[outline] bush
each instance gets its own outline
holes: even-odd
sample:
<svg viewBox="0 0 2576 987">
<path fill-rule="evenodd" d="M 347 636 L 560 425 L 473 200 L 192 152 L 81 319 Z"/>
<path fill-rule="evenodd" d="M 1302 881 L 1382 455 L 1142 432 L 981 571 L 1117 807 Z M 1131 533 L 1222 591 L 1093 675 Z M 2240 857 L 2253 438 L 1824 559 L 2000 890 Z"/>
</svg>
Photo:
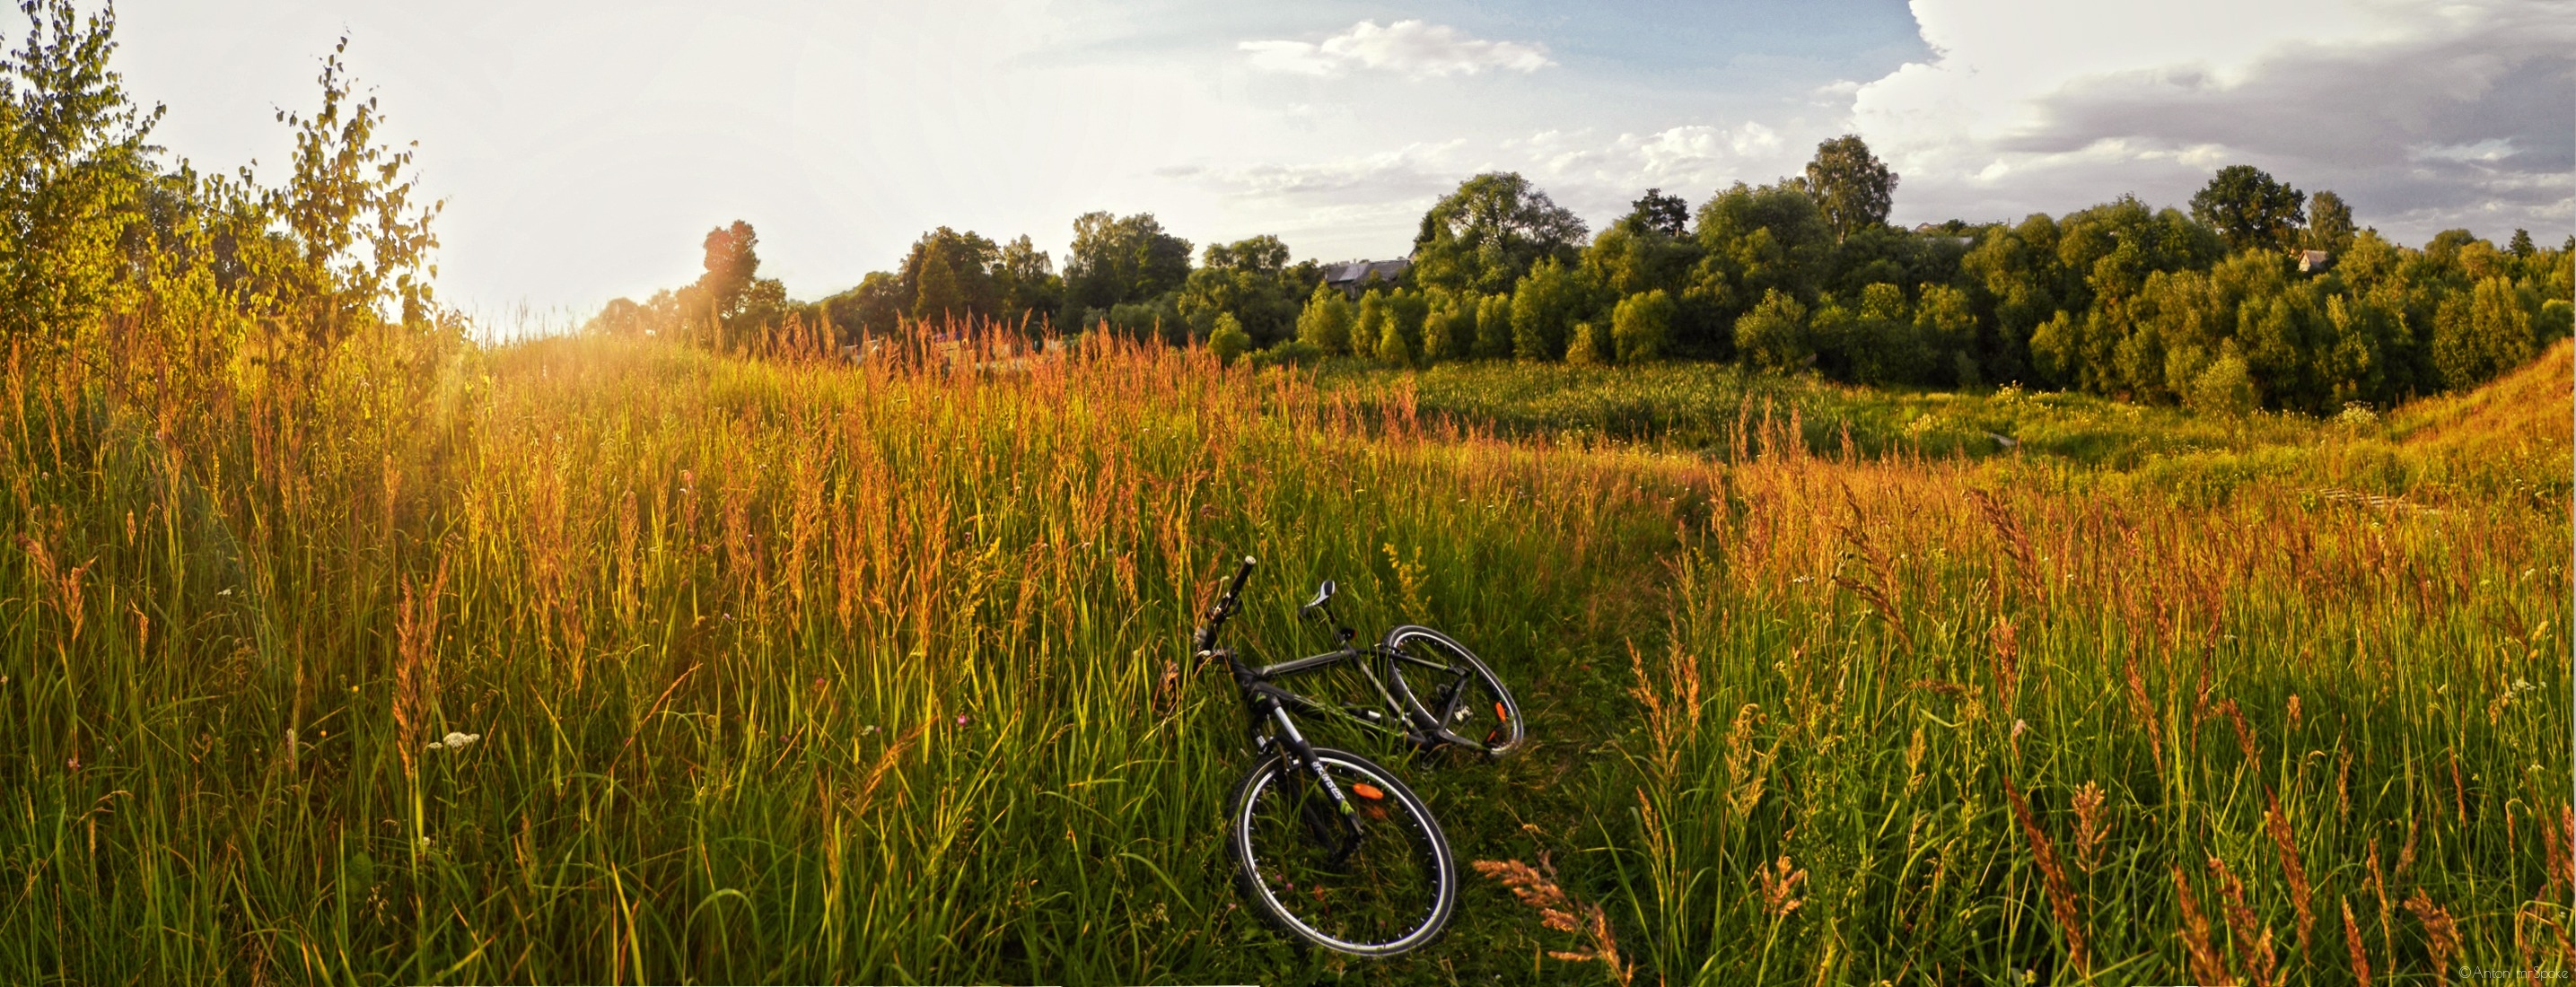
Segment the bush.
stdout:
<svg viewBox="0 0 2576 987">
<path fill-rule="evenodd" d="M 1233 313 L 1220 313 L 1216 318 L 1214 327 L 1209 338 L 1209 349 L 1222 363 L 1230 365 L 1251 347 L 1252 340 Z"/>
<path fill-rule="evenodd" d="M 2247 362 L 2234 351 L 2233 342 L 2229 341 L 2223 354 L 2197 377 L 2186 396 L 2186 403 L 2195 410 L 2207 414 L 2239 416 L 2251 411 L 2259 402 Z"/>
<path fill-rule="evenodd" d="M 1811 365 L 1816 354 L 1806 325 L 1807 310 L 1794 298 L 1776 289 L 1770 289 L 1752 311 L 1739 318 L 1734 326 L 1737 351 L 1757 366 L 1774 371 L 1794 371 Z"/>
<path fill-rule="evenodd" d="M 1256 368 L 1280 366 L 1311 366 L 1328 356 L 1321 348 L 1303 339 L 1292 339 L 1250 354 L 1249 365 Z"/>
<path fill-rule="evenodd" d="M 1568 364 L 1580 366 L 1596 366 L 1608 363 L 1607 349 L 1596 340 L 1598 333 L 1594 323 L 1586 321 L 1576 325 L 1564 359 Z"/>
<path fill-rule="evenodd" d="M 1664 353 L 1676 307 L 1668 292 L 1658 289 L 1622 299 L 1614 311 L 1611 332 L 1617 361 L 1624 364 L 1655 361 Z"/>
</svg>

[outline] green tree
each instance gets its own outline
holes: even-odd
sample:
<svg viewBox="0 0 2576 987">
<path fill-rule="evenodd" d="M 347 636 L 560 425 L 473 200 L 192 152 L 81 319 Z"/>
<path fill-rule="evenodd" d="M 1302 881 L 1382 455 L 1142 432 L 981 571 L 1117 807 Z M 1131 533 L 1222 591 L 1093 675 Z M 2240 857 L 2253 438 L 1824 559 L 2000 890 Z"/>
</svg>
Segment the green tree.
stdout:
<svg viewBox="0 0 2576 987">
<path fill-rule="evenodd" d="M 2435 364 L 2445 386 L 2456 389 L 2470 388 L 2530 360 L 2536 347 L 2531 312 L 2513 284 L 2500 276 L 2477 281 L 2470 291 L 2452 293 L 2443 300 L 2436 319 L 2433 346 Z"/>
<path fill-rule="evenodd" d="M 1351 352 L 1352 315 L 1348 301 L 1342 292 L 1327 285 L 1319 284 L 1311 294 L 1298 320 L 1298 339 L 1327 354 L 1345 354 Z"/>
<path fill-rule="evenodd" d="M 1489 294 L 1481 296 L 1475 311 L 1475 331 L 1472 355 L 1480 359 L 1500 359 L 1513 356 L 1514 340 L 1511 321 L 1512 299 L 1508 294 Z"/>
<path fill-rule="evenodd" d="M 2231 250 L 2284 248 L 2291 244 L 2293 234 L 2307 221 L 2303 211 L 2306 195 L 2254 166 L 2241 164 L 2224 167 L 2190 200 L 2191 216 L 2217 230 Z"/>
<path fill-rule="evenodd" d="M 2527 229 L 2516 228 L 2506 250 L 2519 259 L 2529 259 L 2536 251 L 2535 244 Z"/>
<path fill-rule="evenodd" d="M 998 261 L 990 267 L 998 295 L 998 317 L 1014 324 L 1048 326 L 1058 319 L 1064 293 L 1062 280 L 1054 274 L 1051 257 L 1036 247 L 1025 233 L 1001 248 Z"/>
<path fill-rule="evenodd" d="M 1842 363 L 1850 368 L 1851 380 L 1876 385 L 1916 383 L 1928 375 L 1932 354 L 1915 331 L 1903 290 L 1894 284 L 1874 283 L 1864 286 L 1846 329 L 1836 342 L 1843 352 Z"/>
<path fill-rule="evenodd" d="M 1926 348 L 1930 357 L 1932 379 L 1965 388 L 1982 386 L 1983 378 L 1973 351 L 1976 341 L 1976 324 L 1968 293 L 1953 285 L 1926 283 L 1919 286 L 1919 296 L 1914 307 L 1913 327 L 1915 336 Z"/>
<path fill-rule="evenodd" d="M 2338 194 L 2329 190 L 2320 190 L 2310 197 L 2307 204 L 2308 223 L 2304 243 L 2307 249 L 2323 250 L 2339 255 L 2351 247 L 2356 231 L 2350 208 Z"/>
<path fill-rule="evenodd" d="M 908 309 L 900 280 L 894 273 L 878 271 L 866 274 L 860 284 L 825 299 L 822 304 L 825 316 L 840 332 L 842 345 L 857 345 L 862 338 L 887 336 L 894 333 Z"/>
<path fill-rule="evenodd" d="M 1511 296 L 1511 320 L 1514 356 L 1525 361 L 1554 361 L 1563 354 L 1571 327 L 1583 303 L 1583 292 L 1573 272 L 1553 257 L 1539 262 L 1517 285 Z"/>
<path fill-rule="evenodd" d="M 904 294 L 909 298 L 908 313 L 913 320 L 938 325 L 948 319 L 967 320 L 996 316 L 1001 306 L 1001 287 L 991 272 L 1000 260 L 1001 250 L 994 242 L 970 231 L 961 233 L 944 226 L 925 234 L 913 245 L 898 275 Z"/>
<path fill-rule="evenodd" d="M 1292 335 L 1299 312 L 1300 275 L 1288 267 L 1288 248 L 1274 236 L 1264 235 L 1229 244 L 1212 244 L 1205 249 L 1203 264 L 1187 276 L 1175 306 L 1196 332 L 1206 332 L 1219 312 L 1234 314 L 1256 345 L 1269 345 Z"/>
<path fill-rule="evenodd" d="M 2219 356 L 2195 379 L 2186 396 L 2186 405 L 2205 414 L 2236 416 L 2249 412 L 2259 404 L 2259 393 L 2246 361 L 2237 351 L 2231 339 L 2225 343 Z"/>
<path fill-rule="evenodd" d="M 1653 231 L 1675 239 L 1687 235 L 1690 219 L 1690 208 L 1688 202 L 1680 196 L 1664 194 L 1657 188 L 1650 188 L 1643 196 L 1632 202 L 1631 212 L 1619 222 L 1618 226 L 1634 231 Z"/>
<path fill-rule="evenodd" d="M 1803 369 L 1811 365 L 1815 357 L 1815 350 L 1807 330 L 1807 309 L 1792 296 L 1777 289 L 1770 289 L 1753 309 L 1738 319 L 1734 326 L 1735 344 L 1738 353 L 1761 369 L 1784 372 Z"/>
<path fill-rule="evenodd" d="M 0 340 L 22 340 L 41 345 L 56 343 L 91 323 L 134 286 L 116 247 L 127 229 L 142 220 L 144 187 L 150 175 L 146 137 L 162 115 L 159 107 L 146 114 L 131 105 L 111 64 L 114 18 L 112 8 L 83 20 L 69 0 L 22 5 L 30 24 L 24 46 L 0 59 Z"/>
<path fill-rule="evenodd" d="M 1813 198 L 1838 242 L 1861 228 L 1883 225 L 1892 205 L 1892 194 L 1900 177 L 1875 157 L 1860 136 L 1848 134 L 1819 143 L 1815 156 L 1805 168 L 1802 187 Z"/>
<path fill-rule="evenodd" d="M 1598 333 L 1595 322 L 1583 321 L 1575 324 L 1565 356 L 1565 363 L 1576 366 L 1601 366 L 1609 363 L 1610 346 L 1605 342 L 1597 340 Z"/>
<path fill-rule="evenodd" d="M 1221 313 L 1216 318 L 1214 328 L 1209 337 L 1209 348 L 1221 363 L 1230 365 L 1251 348 L 1252 340 L 1239 321 L 1231 313 Z"/>
<path fill-rule="evenodd" d="M 1356 309 L 1356 315 L 1351 329 L 1352 349 L 1358 355 L 1374 355 L 1379 351 L 1388 319 L 1385 293 L 1371 292 L 1362 295 Z"/>
<path fill-rule="evenodd" d="M 1569 264 L 1588 231 L 1584 223 L 1518 174 L 1497 172 L 1473 176 L 1425 213 L 1413 245 L 1413 277 L 1420 286 L 1491 293 L 1508 290 L 1545 258 Z"/>
<path fill-rule="evenodd" d="M 1077 217 L 1064 276 L 1067 305 L 1076 307 L 1106 310 L 1120 304 L 1141 302 L 1179 288 L 1190 273 L 1191 243 L 1166 233 L 1150 212 L 1120 218 L 1101 210 Z"/>
<path fill-rule="evenodd" d="M 1676 306 L 1669 293 L 1659 289 L 1623 298 L 1617 305 L 1612 318 L 1611 335 L 1617 361 L 1622 364 L 1644 363 L 1659 359 L 1663 354 Z"/>
<path fill-rule="evenodd" d="M 1386 318 L 1381 319 L 1380 330 L 1376 335 L 1375 354 L 1380 360 L 1398 366 L 1410 366 L 1413 362 L 1413 348 L 1389 311 Z M 1367 301 L 1364 301 L 1362 322 L 1366 322 Z M 1368 301 L 1375 301 L 1380 296 L 1370 295 Z"/>
</svg>

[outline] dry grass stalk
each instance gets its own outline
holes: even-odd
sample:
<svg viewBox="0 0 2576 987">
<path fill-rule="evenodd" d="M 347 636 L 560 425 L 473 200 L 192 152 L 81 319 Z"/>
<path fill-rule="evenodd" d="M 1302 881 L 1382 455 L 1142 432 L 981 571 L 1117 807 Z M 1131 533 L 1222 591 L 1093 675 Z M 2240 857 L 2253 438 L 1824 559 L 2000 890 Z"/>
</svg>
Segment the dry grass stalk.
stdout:
<svg viewBox="0 0 2576 987">
<path fill-rule="evenodd" d="M 415 599 L 415 583 L 405 576 L 397 616 L 397 659 L 392 713 L 397 726 L 399 752 L 407 775 L 415 771 L 415 755 L 421 750 L 421 734 L 438 694 L 436 640 L 439 619 L 438 600 L 443 595 L 448 569 L 443 557 L 425 600 Z"/>
<path fill-rule="evenodd" d="M 2450 777 L 2453 783 L 2457 820 L 2460 825 L 2465 826 L 2465 794 L 2456 749 L 2452 749 L 2447 752 Z"/>
<path fill-rule="evenodd" d="M 97 564 L 95 559 L 64 572 L 44 545 L 32 537 L 22 535 L 19 539 L 36 570 L 39 582 L 51 586 L 55 591 L 54 603 L 70 628 L 65 645 L 78 644 L 85 622 L 84 592 L 85 574 Z"/>
<path fill-rule="evenodd" d="M 2124 672 L 2128 697 L 2134 713 L 2145 730 L 2151 743 L 2151 750 L 2158 762 L 2162 763 L 2161 744 L 2161 729 L 2154 705 L 2145 686 L 2135 653 L 2131 650 L 2124 658 Z"/>
<path fill-rule="evenodd" d="M 1539 867 L 1534 868 L 1519 860 L 1476 860 L 1471 865 L 1478 873 L 1500 882 L 1518 898 L 1539 912 L 1544 927 L 1589 938 L 1592 948 L 1588 951 L 1549 951 L 1549 957 L 1568 962 L 1602 962 L 1620 985 L 1630 984 L 1634 970 L 1621 959 L 1605 914 L 1598 905 L 1575 901 L 1561 889 L 1547 854 L 1542 852 Z"/>
<path fill-rule="evenodd" d="M 2297 730 L 2301 723 L 2302 717 L 2301 698 L 2294 693 L 2288 697 L 2285 707 L 2285 718 L 2292 730 Z"/>
<path fill-rule="evenodd" d="M 1767 772 L 1754 766 L 1757 753 L 1752 735 L 1755 724 L 1763 715 L 1758 704 L 1747 703 L 1738 710 L 1726 739 L 1725 760 L 1729 783 L 1727 799 L 1739 816 L 1750 813 L 1763 796 Z M 1767 764 L 1767 755 L 1761 758 Z"/>
<path fill-rule="evenodd" d="M 2339 819 L 2348 819 L 2350 814 L 2349 783 L 2352 752 L 2347 748 L 2339 755 L 2336 788 Z"/>
<path fill-rule="evenodd" d="M 2178 933 L 2184 942 L 2188 959 L 2196 980 L 2207 987 L 2233 987 L 2237 980 L 2212 942 L 2210 922 L 2201 911 L 2184 873 L 2177 865 L 2169 868 L 2184 922 Z"/>
<path fill-rule="evenodd" d="M 2307 955 L 2311 948 L 2311 936 L 2314 919 L 2311 906 L 2311 888 L 2293 841 L 2293 834 L 2275 794 L 2266 788 L 2268 806 L 2265 816 L 2266 828 L 2280 852 L 2283 871 L 2292 893 L 2297 916 L 2297 929 L 2302 956 Z"/>
<path fill-rule="evenodd" d="M 2098 783 L 2087 781 L 2071 799 L 2079 824 L 2077 835 L 2080 864 L 2089 876 L 2099 868 L 2099 849 L 2111 822 L 2103 812 L 2104 794 Z"/>
<path fill-rule="evenodd" d="M 2424 927 L 2427 935 L 2428 948 L 2436 970 L 2437 980 L 2448 983 L 2447 971 L 2450 960 L 2457 953 L 2460 943 L 2455 920 L 2445 909 L 2433 903 L 2428 894 L 2420 887 L 2403 903 Z"/>
<path fill-rule="evenodd" d="M 2077 901 L 2065 872 L 2050 841 L 2038 826 L 2023 796 L 2007 778 L 2003 783 L 2015 817 L 2031 844 L 2033 854 L 2045 879 L 2045 890 L 2058 924 L 2065 939 L 2071 963 L 2078 971 L 2089 971 L 2089 956 L 2084 928 Z"/>
<path fill-rule="evenodd" d="M 2277 957 L 2273 948 L 2271 930 L 2259 920 L 2246 901 L 2243 884 L 2220 858 L 2212 857 L 2208 861 L 2210 870 L 2219 881 L 2223 908 L 2234 942 L 2243 958 L 2249 963 L 2249 979 L 2258 986 L 2273 983 L 2277 967 Z"/>
<path fill-rule="evenodd" d="M 1882 623 L 1895 633 L 1908 654 L 1914 653 L 1915 645 L 1902 618 L 1901 599 L 1896 581 L 1887 567 L 1885 558 L 1869 536 L 1859 506 L 1847 486 L 1843 492 L 1851 519 L 1841 530 L 1842 538 L 1853 547 L 1849 554 L 1862 562 L 1867 581 L 1848 578 L 1838 570 L 1832 577 L 1836 584 L 1855 593 L 1869 603 Z"/>
<path fill-rule="evenodd" d="M 1803 905 L 1803 895 L 1799 887 L 1806 882 L 1807 872 L 1802 868 L 1794 868 L 1788 856 L 1784 854 L 1778 858 L 1770 870 L 1757 869 L 1757 875 L 1766 911 L 1776 920 L 1785 918 Z"/>
<path fill-rule="evenodd" d="M 2018 677 L 2017 660 L 2018 653 L 2017 632 L 2009 617 L 1999 617 L 1988 634 L 1996 656 L 1994 671 L 1998 701 L 2005 715 L 2010 715 L 2016 694 Z"/>
<path fill-rule="evenodd" d="M 2358 983 L 2363 987 L 2370 987 L 2372 980 L 2366 950 L 2348 900 L 2339 898 L 2342 914 L 2345 937 L 2352 968 Z"/>
<path fill-rule="evenodd" d="M 2555 829 L 2545 816 L 2543 823 L 2547 881 L 2538 897 L 2545 900 L 2557 900 L 2560 887 L 2576 883 L 2576 813 L 2562 806 L 2562 813 Z"/>
<path fill-rule="evenodd" d="M 2416 821 L 2410 817 L 2408 824 L 2407 837 L 2401 849 L 2394 871 L 2397 878 L 2402 881 L 2407 878 L 2416 859 L 2417 839 L 2419 832 Z"/>
<path fill-rule="evenodd" d="M 2389 948 L 2392 941 L 2392 910 L 2376 838 L 2374 835 L 2368 852 L 2367 861 L 2371 887 L 2378 905 L 2378 917 L 2381 928 L 2383 949 Z"/>
<path fill-rule="evenodd" d="M 2248 763 L 2260 762 L 2260 750 L 2242 714 L 2241 709 L 2235 700 L 2231 698 L 2217 704 L 2214 711 L 2225 713 L 2240 746 L 2240 750 Z"/>
<path fill-rule="evenodd" d="M 2014 561 L 2017 577 L 2030 596 L 2037 597 L 2039 588 L 2038 575 L 2034 556 L 2027 537 L 2012 515 L 1998 499 L 1982 490 L 1971 489 L 1968 494 L 1988 523 L 1995 530 L 2006 553 Z M 2002 582 L 1998 580 L 1999 591 Z"/>
<path fill-rule="evenodd" d="M 1665 688 L 1658 689 L 1653 686 L 1639 653 L 1631 642 L 1632 670 L 1638 684 L 1629 691 L 1646 709 L 1646 720 L 1657 751 L 1657 764 L 1669 770 L 1676 762 L 1679 746 L 1684 740 L 1698 735 L 1702 713 L 1702 684 L 1697 657 L 1684 651 L 1676 635 L 1668 660 L 1663 663 L 1668 677 Z M 1731 753 L 1736 737 L 1729 737 Z"/>
</svg>

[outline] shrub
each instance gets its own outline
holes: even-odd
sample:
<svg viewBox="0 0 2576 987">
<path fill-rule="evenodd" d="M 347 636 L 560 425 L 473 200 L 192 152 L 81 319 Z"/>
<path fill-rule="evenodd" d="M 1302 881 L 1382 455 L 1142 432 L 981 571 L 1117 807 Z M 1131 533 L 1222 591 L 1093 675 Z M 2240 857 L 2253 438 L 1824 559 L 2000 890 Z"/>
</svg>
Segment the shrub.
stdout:
<svg viewBox="0 0 2576 987">
<path fill-rule="evenodd" d="M 1252 340 L 1233 313 L 1220 313 L 1216 318 L 1214 327 L 1209 338 L 1209 349 L 1222 363 L 1230 365 L 1251 347 Z"/>
<path fill-rule="evenodd" d="M 1624 364 L 1654 361 L 1661 357 L 1666 347 L 1676 306 L 1668 292 L 1659 289 L 1623 298 L 1614 311 L 1611 332 L 1617 361 Z"/>
</svg>

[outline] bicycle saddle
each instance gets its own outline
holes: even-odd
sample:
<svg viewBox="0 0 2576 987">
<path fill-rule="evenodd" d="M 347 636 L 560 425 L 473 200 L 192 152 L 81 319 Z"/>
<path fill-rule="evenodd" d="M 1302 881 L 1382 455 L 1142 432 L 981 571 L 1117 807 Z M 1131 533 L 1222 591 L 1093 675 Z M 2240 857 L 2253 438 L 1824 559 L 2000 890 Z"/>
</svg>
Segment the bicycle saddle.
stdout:
<svg viewBox="0 0 2576 987">
<path fill-rule="evenodd" d="M 1327 603 L 1337 591 L 1337 585 L 1332 579 L 1326 579 L 1321 582 L 1314 598 L 1302 606 L 1300 612 L 1301 616 L 1310 614 Z"/>
</svg>

